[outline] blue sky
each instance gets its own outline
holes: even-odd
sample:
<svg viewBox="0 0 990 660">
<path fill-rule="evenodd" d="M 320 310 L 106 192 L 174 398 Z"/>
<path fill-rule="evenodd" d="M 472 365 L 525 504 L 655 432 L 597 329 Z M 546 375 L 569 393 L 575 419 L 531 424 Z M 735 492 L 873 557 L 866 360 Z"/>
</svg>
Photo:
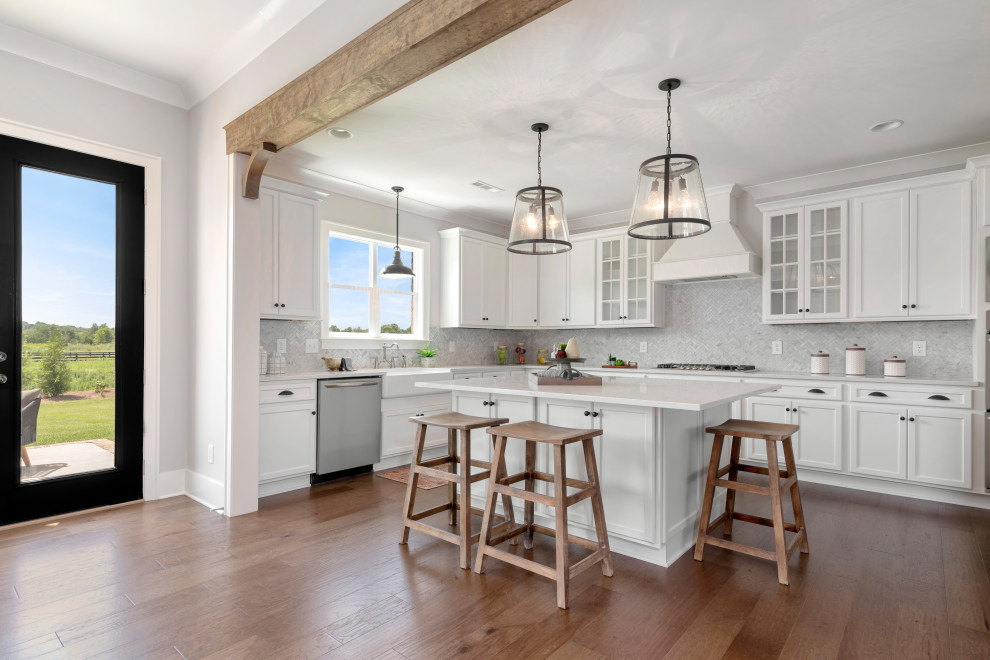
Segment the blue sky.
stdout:
<svg viewBox="0 0 990 660">
<path fill-rule="evenodd" d="M 370 286 L 369 278 L 371 265 L 371 246 L 366 243 L 331 237 L 329 245 L 329 259 L 330 281 L 334 284 L 341 284 L 357 286 Z M 369 305 L 369 293 L 362 291 L 330 289 L 330 322 L 340 327 L 368 327 Z M 411 322 L 410 296 L 384 294 L 380 295 L 382 325 L 395 322 L 401 327 L 408 327 Z M 399 291 L 411 291 L 412 278 L 392 279 L 377 277 L 377 287 Z M 393 248 L 386 246 L 378 246 L 378 271 L 393 260 Z M 407 265 L 411 264 L 412 254 L 408 251 L 402 251 L 402 260 Z"/>
<path fill-rule="evenodd" d="M 30 168 L 22 168 L 22 319 L 30 323 L 43 322 L 64 325 L 89 326 L 93 323 L 115 326 L 115 245 L 116 189 L 113 185 Z"/>
</svg>

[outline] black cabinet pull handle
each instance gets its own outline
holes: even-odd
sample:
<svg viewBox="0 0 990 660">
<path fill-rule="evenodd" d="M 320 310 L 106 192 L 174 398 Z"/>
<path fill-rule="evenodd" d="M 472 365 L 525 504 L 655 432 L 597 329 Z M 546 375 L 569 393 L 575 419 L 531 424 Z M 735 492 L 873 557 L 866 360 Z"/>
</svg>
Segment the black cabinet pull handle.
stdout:
<svg viewBox="0 0 990 660">
<path fill-rule="evenodd" d="M 280 392 L 279 392 L 278 396 L 283 396 L 294 395 L 294 392 L 289 390 L 284 390 Z"/>
<path fill-rule="evenodd" d="M 808 390 L 809 393 L 818 394 L 825 394 L 825 392 L 821 389 L 817 388 L 813 388 Z"/>
<path fill-rule="evenodd" d="M 584 416 L 590 416 L 592 414 L 591 411 L 586 410 L 585 412 L 584 410 Z"/>
<path fill-rule="evenodd" d="M 936 394 L 929 397 L 927 398 L 930 400 L 947 401 L 950 399 L 944 395 L 940 395 Z"/>
<path fill-rule="evenodd" d="M 885 398 L 889 396 L 885 393 L 881 392 L 872 392 L 868 394 L 868 396 L 875 397 L 881 397 Z"/>
</svg>

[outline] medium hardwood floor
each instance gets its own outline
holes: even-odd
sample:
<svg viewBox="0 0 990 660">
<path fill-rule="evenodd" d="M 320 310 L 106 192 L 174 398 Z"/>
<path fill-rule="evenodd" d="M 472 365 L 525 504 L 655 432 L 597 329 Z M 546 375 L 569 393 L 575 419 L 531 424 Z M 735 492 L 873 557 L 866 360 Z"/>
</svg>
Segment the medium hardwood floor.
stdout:
<svg viewBox="0 0 990 660">
<path fill-rule="evenodd" d="M 990 658 L 990 512 L 802 483 L 812 554 L 791 559 L 791 587 L 779 586 L 771 563 L 709 547 L 701 564 L 686 554 L 668 570 L 616 555 L 613 579 L 593 569 L 573 580 L 570 610 L 556 609 L 553 582 L 493 560 L 482 577 L 458 568 L 457 547 L 414 532 L 407 547 L 397 545 L 404 485 L 368 475 L 264 499 L 258 513 L 228 520 L 183 497 L 68 518 L 58 523 L 0 531 L 0 655 L 4 658 L 448 658 L 848 658 Z M 771 547 L 771 530 L 736 522 L 735 539 Z M 739 495 L 737 510 L 761 513 L 762 499 Z M 442 499 L 445 490 L 420 491 L 423 505 Z M 537 555 L 552 556 L 549 540 L 538 537 Z"/>
</svg>

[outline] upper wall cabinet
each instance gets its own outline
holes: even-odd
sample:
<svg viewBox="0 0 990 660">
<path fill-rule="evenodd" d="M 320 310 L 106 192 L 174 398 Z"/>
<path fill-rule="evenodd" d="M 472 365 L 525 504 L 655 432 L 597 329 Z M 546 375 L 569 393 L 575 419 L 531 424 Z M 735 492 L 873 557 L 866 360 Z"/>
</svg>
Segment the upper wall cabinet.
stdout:
<svg viewBox="0 0 990 660">
<path fill-rule="evenodd" d="M 966 171 L 928 176 L 797 199 L 758 205 L 764 215 L 763 319 L 765 323 L 952 319 L 973 317 L 971 181 Z"/>
<path fill-rule="evenodd" d="M 562 254 L 523 257 L 539 262 L 539 326 L 548 328 L 569 327 L 595 327 L 595 272 L 587 266 L 594 260 L 596 240 L 578 238 L 571 235 L 572 249 Z"/>
<path fill-rule="evenodd" d="M 481 233 L 458 228 L 441 231 L 441 322 L 444 327 L 460 327 L 477 328 L 506 326 L 506 275 L 507 253 L 504 240 Z"/>
<path fill-rule="evenodd" d="M 261 205 L 260 267 L 261 278 L 259 302 L 259 311 L 262 318 L 296 319 L 318 319 L 320 315 L 319 302 L 319 228 L 318 201 L 291 193 L 263 187 L 260 192 L 259 201 Z"/>
<path fill-rule="evenodd" d="M 650 241 L 630 237 L 623 231 L 599 237 L 597 244 L 597 286 L 598 290 L 597 321 L 598 326 L 624 326 L 641 327 L 662 325 L 665 286 L 660 284 L 654 284 L 651 273 L 652 261 Z"/>
<path fill-rule="evenodd" d="M 847 226 L 845 201 L 809 206 L 800 206 L 764 213 L 764 322 L 844 319 L 847 315 L 847 265 L 846 248 Z"/>
</svg>

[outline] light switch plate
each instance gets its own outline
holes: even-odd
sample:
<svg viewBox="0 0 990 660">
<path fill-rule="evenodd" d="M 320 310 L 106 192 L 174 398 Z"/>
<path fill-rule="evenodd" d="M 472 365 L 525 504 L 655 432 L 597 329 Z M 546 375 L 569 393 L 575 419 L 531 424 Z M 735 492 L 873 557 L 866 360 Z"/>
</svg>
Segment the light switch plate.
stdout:
<svg viewBox="0 0 990 660">
<path fill-rule="evenodd" d="M 277 339 L 276 346 L 276 352 L 279 353 L 283 353 L 283 354 L 287 352 L 286 343 L 286 339 L 282 338 Z"/>
<path fill-rule="evenodd" d="M 319 349 L 320 339 L 306 339 L 305 353 L 318 353 Z"/>
<path fill-rule="evenodd" d="M 777 340 L 772 342 L 772 354 L 777 355 L 782 355 L 782 340 Z"/>
<path fill-rule="evenodd" d="M 642 353 L 646 353 L 647 351 L 647 343 L 648 342 L 644 341 L 640 343 L 639 351 Z"/>
<path fill-rule="evenodd" d="M 921 357 L 926 356 L 926 341 L 913 341 L 913 355 Z"/>
</svg>

